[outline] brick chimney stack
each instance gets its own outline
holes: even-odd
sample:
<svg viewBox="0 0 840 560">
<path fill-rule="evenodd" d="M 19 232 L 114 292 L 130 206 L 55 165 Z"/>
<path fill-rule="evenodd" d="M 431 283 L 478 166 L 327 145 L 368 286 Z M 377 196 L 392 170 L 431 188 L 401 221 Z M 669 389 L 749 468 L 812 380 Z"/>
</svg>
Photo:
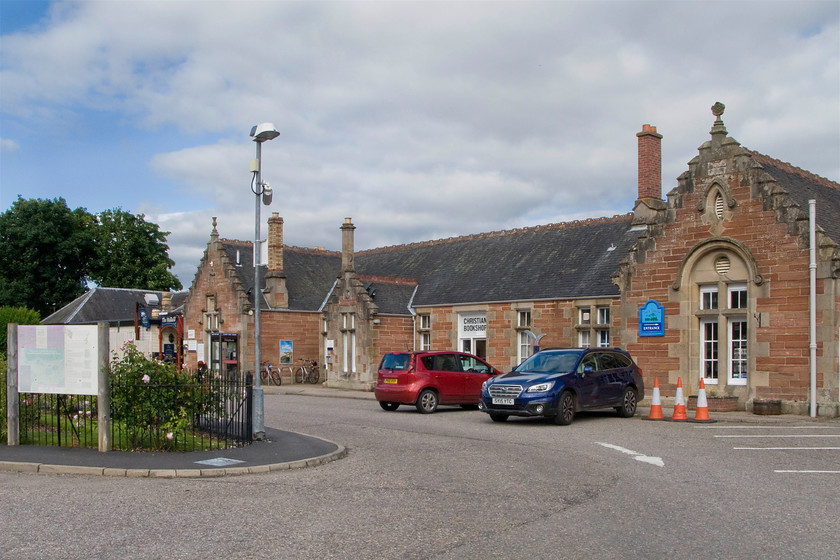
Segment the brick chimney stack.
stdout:
<svg viewBox="0 0 840 560">
<path fill-rule="evenodd" d="M 268 221 L 268 254 L 267 271 L 265 276 L 266 298 L 272 308 L 288 308 L 288 292 L 286 284 L 286 276 L 284 270 L 284 252 L 283 229 L 284 220 L 277 212 L 273 212 Z"/>
<path fill-rule="evenodd" d="M 354 272 L 354 232 L 355 228 L 350 217 L 347 217 L 341 227 L 342 235 L 342 272 Z"/>
<path fill-rule="evenodd" d="M 661 200 L 662 196 L 661 189 L 661 143 L 662 135 L 658 134 L 655 127 L 645 123 L 641 132 L 637 133 L 638 141 L 638 199 L 656 199 Z"/>
<path fill-rule="evenodd" d="M 283 228 L 284 220 L 277 212 L 273 212 L 268 221 L 268 270 L 283 270 Z"/>
</svg>

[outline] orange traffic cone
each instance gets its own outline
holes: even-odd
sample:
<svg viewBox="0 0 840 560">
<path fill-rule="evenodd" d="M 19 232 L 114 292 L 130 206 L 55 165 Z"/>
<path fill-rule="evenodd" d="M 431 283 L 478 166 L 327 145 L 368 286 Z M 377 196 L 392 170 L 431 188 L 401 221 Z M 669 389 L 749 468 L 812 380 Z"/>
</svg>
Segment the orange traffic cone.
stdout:
<svg viewBox="0 0 840 560">
<path fill-rule="evenodd" d="M 660 390 L 658 382 L 658 378 L 655 378 L 653 390 L 652 401 L 650 408 L 649 416 L 646 418 L 649 420 L 660 420 L 664 419 L 662 410 L 660 394 Z"/>
<path fill-rule="evenodd" d="M 694 422 L 715 422 L 710 417 L 708 411 L 708 405 L 705 388 L 704 380 L 701 377 L 700 382 L 696 408 Z"/>
<path fill-rule="evenodd" d="M 671 420 L 678 421 L 688 420 L 687 419 L 686 409 L 681 378 L 678 378 L 678 382 L 673 413 Z"/>
</svg>

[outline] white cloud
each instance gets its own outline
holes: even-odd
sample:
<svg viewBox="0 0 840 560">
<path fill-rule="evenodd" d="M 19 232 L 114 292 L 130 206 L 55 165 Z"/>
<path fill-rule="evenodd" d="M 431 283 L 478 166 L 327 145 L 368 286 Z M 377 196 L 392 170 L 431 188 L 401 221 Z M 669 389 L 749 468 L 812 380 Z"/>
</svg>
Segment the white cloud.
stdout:
<svg viewBox="0 0 840 560">
<path fill-rule="evenodd" d="M 663 190 L 667 193 L 705 140 L 713 120 L 709 108 L 716 100 L 728 105 L 724 118 L 731 135 L 747 146 L 835 179 L 840 178 L 840 69 L 840 7 L 830 2 L 728 3 L 725 15 L 703 2 L 462 2 L 126 2 L 62 2 L 54 5 L 50 22 L 40 30 L 3 37 L 3 112 L 21 119 L 54 119 L 71 131 L 93 110 L 116 116 L 125 128 L 158 135 L 160 145 L 145 164 L 166 183 L 167 193 L 140 184 L 169 238 L 179 268 L 194 268 L 210 232 L 210 216 L 218 215 L 221 236 L 252 238 L 254 198 L 248 190 L 248 163 L 255 149 L 246 136 L 250 125 L 270 119 L 281 129 L 281 137 L 263 146 L 263 175 L 275 188 L 275 202 L 263 211 L 264 220 L 274 210 L 284 216 L 288 243 L 337 247 L 343 217 L 354 217 L 359 248 L 629 211 L 636 194 L 636 133 L 644 123 L 655 124 L 663 135 Z M 173 187 L 187 207 L 166 206 Z"/>
<path fill-rule="evenodd" d="M 0 151 L 5 151 L 9 152 L 18 150 L 20 147 L 17 142 L 13 140 L 5 138 L 0 138 Z"/>
</svg>

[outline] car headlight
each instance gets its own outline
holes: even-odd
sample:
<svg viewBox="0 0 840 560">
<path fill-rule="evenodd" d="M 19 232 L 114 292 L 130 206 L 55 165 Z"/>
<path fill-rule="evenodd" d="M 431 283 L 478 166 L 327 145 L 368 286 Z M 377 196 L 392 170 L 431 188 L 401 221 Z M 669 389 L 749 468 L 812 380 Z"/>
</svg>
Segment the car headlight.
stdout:
<svg viewBox="0 0 840 560">
<path fill-rule="evenodd" d="M 486 392 L 487 390 L 487 381 L 484 381 L 482 384 L 481 388 L 482 392 Z"/>
<path fill-rule="evenodd" d="M 527 393 L 545 392 L 550 390 L 553 387 L 554 383 L 553 381 L 551 382 L 546 382 L 533 385 L 526 390 Z"/>
</svg>

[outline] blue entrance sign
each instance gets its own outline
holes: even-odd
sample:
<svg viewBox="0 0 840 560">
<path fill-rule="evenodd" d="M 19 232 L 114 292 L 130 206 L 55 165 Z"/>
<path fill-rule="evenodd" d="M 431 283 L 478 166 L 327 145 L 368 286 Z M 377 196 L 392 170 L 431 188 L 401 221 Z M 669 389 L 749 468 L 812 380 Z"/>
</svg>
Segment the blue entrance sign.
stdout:
<svg viewBox="0 0 840 560">
<path fill-rule="evenodd" d="M 639 337 L 664 336 L 664 309 L 656 300 L 649 300 L 645 305 L 639 308 Z"/>
</svg>

